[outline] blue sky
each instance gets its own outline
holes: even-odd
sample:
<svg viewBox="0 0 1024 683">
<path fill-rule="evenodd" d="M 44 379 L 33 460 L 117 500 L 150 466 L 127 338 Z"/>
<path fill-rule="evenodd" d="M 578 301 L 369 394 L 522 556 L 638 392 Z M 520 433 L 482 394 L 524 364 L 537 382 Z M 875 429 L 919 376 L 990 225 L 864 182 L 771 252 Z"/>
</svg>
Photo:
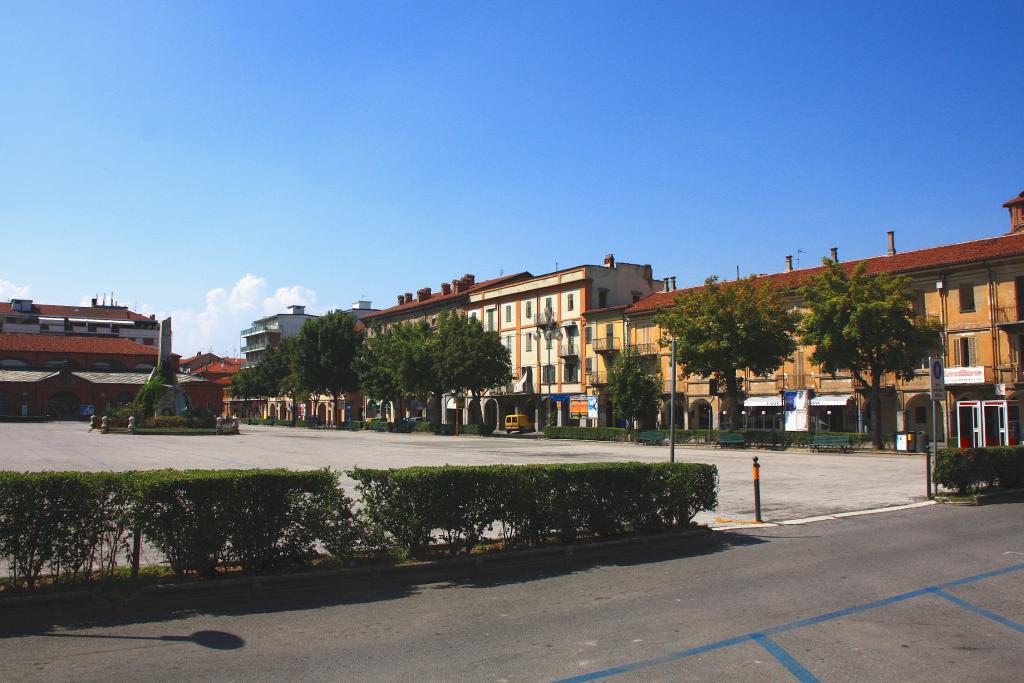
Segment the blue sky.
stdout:
<svg viewBox="0 0 1024 683">
<path fill-rule="evenodd" d="M 524 269 L 537 273 L 614 254 L 621 260 L 653 264 L 656 276 L 675 275 L 682 286 L 710 275 L 777 271 L 799 248 L 805 266 L 838 245 L 842 259 L 883 253 L 886 229 L 895 229 L 898 249 L 908 249 L 999 234 L 1009 226 L 1002 203 L 1024 189 L 1023 2 L 756 2 L 416 3 L 3 3 L 0 30 L 0 298 L 24 294 L 46 303 L 73 303 L 105 291 L 148 312 L 174 313 L 176 352 L 233 352 L 245 322 L 296 301 L 321 311 L 365 297 L 390 306 L 396 294 L 473 272 L 480 279 Z"/>
</svg>

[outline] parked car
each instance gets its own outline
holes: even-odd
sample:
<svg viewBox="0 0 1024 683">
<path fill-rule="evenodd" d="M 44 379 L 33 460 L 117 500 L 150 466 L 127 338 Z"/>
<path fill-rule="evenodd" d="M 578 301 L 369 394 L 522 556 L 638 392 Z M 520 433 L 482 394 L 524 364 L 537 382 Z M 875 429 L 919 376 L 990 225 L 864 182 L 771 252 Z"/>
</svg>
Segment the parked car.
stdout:
<svg viewBox="0 0 1024 683">
<path fill-rule="evenodd" d="M 510 414 L 505 417 L 504 426 L 506 433 L 510 433 L 514 431 L 521 433 L 529 431 L 533 431 L 533 425 L 529 417 L 524 414 Z"/>
</svg>

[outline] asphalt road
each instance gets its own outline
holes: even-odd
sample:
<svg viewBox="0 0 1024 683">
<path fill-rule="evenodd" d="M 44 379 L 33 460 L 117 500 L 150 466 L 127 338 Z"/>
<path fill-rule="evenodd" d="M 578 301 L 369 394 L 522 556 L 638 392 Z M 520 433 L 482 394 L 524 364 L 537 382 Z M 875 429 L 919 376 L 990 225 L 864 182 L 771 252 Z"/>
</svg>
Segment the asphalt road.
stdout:
<svg viewBox="0 0 1024 683">
<path fill-rule="evenodd" d="M 801 525 L 723 532 L 685 551 L 523 575 L 483 577 L 475 581 L 378 590 L 349 596 L 320 595 L 259 601 L 170 616 L 44 628 L 7 624 L 8 636 L 0 638 L 0 679 L 102 681 L 113 678 L 159 680 L 447 680 L 456 681 L 643 680 L 1020 680 L 1024 654 L 1024 503 L 972 508 L 938 506 Z"/>
<path fill-rule="evenodd" d="M 510 437 L 443 437 L 430 434 L 398 434 L 295 429 L 244 425 L 238 437 L 190 436 L 136 436 L 90 433 L 83 422 L 56 424 L 0 424 L 0 470 L 118 470 L 168 468 L 228 468 L 285 467 L 294 469 L 372 467 L 399 467 L 417 465 L 618 461 L 667 461 L 668 447 Z M 924 456 L 855 454 L 849 455 L 713 449 L 682 446 L 676 449 L 679 460 L 717 464 L 720 475 L 720 504 L 717 512 L 701 514 L 696 521 L 715 524 L 717 520 L 753 520 L 751 457 L 757 455 L 761 462 L 763 517 L 767 520 L 784 520 L 910 503 L 925 498 Z"/>
</svg>

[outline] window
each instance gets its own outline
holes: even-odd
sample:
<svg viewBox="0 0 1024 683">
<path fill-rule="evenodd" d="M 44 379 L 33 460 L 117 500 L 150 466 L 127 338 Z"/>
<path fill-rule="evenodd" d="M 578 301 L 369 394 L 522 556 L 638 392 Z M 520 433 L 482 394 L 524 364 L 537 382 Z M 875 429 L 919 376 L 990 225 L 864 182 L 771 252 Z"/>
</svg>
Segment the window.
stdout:
<svg viewBox="0 0 1024 683">
<path fill-rule="evenodd" d="M 513 335 L 507 335 L 505 338 L 505 345 L 508 351 L 511 353 L 513 349 L 513 343 L 514 339 Z"/>
<path fill-rule="evenodd" d="M 567 311 L 574 311 L 574 294 L 570 292 L 567 296 Z"/>
<path fill-rule="evenodd" d="M 505 323 L 511 323 L 512 319 L 512 308 L 511 304 L 507 304 L 505 308 Z"/>
<path fill-rule="evenodd" d="M 578 370 L 576 362 L 567 362 L 564 366 L 564 375 L 563 380 L 568 383 L 573 383 L 578 381 Z"/>
<path fill-rule="evenodd" d="M 524 342 L 525 342 L 524 349 L 525 351 L 530 352 L 532 351 L 532 338 L 533 340 L 532 334 L 528 333 L 525 335 Z"/>
<path fill-rule="evenodd" d="M 916 406 L 914 412 L 914 422 L 917 424 L 925 424 L 927 421 L 927 408 L 924 406 Z"/>
<path fill-rule="evenodd" d="M 587 357 L 585 360 L 585 366 L 587 374 L 593 372 L 593 358 Z"/>
<path fill-rule="evenodd" d="M 555 366 L 550 364 L 543 366 L 543 384 L 555 384 Z"/>
<path fill-rule="evenodd" d="M 606 308 L 608 305 L 608 290 L 601 289 L 598 293 L 598 308 Z"/>
<path fill-rule="evenodd" d="M 614 326 L 612 323 L 608 323 L 605 330 L 606 334 L 606 339 L 614 339 Z"/>
<path fill-rule="evenodd" d="M 552 349 L 552 339 L 548 338 L 546 338 L 546 349 L 548 350 Z"/>
<path fill-rule="evenodd" d="M 476 320 L 478 316 L 477 315 L 477 311 L 471 311 L 469 315 L 472 319 Z"/>
<path fill-rule="evenodd" d="M 525 318 L 532 318 L 532 301 L 527 301 L 525 304 Z"/>
<path fill-rule="evenodd" d="M 592 343 L 593 333 L 593 329 L 590 325 L 585 328 L 585 343 Z"/>
<path fill-rule="evenodd" d="M 545 309 L 548 310 L 554 310 L 553 308 L 552 297 L 547 297 L 545 303 Z"/>
<path fill-rule="evenodd" d="M 486 330 L 491 331 L 495 329 L 495 322 L 494 318 L 495 310 L 490 308 L 487 312 L 487 325 Z"/>
<path fill-rule="evenodd" d="M 975 306 L 974 287 L 973 283 L 969 283 L 965 284 L 962 284 L 959 289 L 959 306 L 961 312 L 968 312 L 975 311 Z"/>
<path fill-rule="evenodd" d="M 972 366 L 976 365 L 976 339 L 972 336 L 962 336 L 954 339 L 954 359 L 957 366 L 962 367 Z"/>
</svg>

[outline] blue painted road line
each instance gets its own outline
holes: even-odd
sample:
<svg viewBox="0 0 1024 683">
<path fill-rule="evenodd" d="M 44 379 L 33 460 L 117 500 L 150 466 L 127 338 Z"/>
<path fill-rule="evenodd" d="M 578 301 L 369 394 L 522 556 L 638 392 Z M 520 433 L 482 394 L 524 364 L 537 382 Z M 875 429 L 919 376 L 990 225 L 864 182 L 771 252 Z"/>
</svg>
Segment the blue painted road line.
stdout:
<svg viewBox="0 0 1024 683">
<path fill-rule="evenodd" d="M 818 683 L 818 679 L 805 668 L 781 646 L 770 639 L 763 633 L 752 634 L 752 639 L 760 645 L 791 673 L 796 679 L 802 683 Z"/>
<path fill-rule="evenodd" d="M 1024 632 L 1024 626 L 983 609 L 947 593 L 943 589 L 967 584 L 1024 570 L 1024 563 L 1023 563 L 900 594 L 879 600 L 796 621 L 709 644 L 688 649 L 650 659 L 643 660 L 556 681 L 555 683 L 581 683 L 605 678 L 679 660 L 694 655 L 726 648 L 763 637 L 765 641 L 770 642 L 788 657 L 784 650 L 767 638 L 772 635 L 794 630 L 905 601 L 927 594 L 936 594 L 959 605 L 1016 630 Z M 758 641 L 766 649 L 764 642 Z"/>
<path fill-rule="evenodd" d="M 1001 624 L 1019 632 L 1024 634 L 1024 625 L 1018 623 L 1000 615 L 996 614 L 958 597 L 950 594 L 940 589 L 936 589 L 931 592 L 938 596 L 943 598 L 952 603 L 969 610 L 981 616 Z"/>
</svg>

